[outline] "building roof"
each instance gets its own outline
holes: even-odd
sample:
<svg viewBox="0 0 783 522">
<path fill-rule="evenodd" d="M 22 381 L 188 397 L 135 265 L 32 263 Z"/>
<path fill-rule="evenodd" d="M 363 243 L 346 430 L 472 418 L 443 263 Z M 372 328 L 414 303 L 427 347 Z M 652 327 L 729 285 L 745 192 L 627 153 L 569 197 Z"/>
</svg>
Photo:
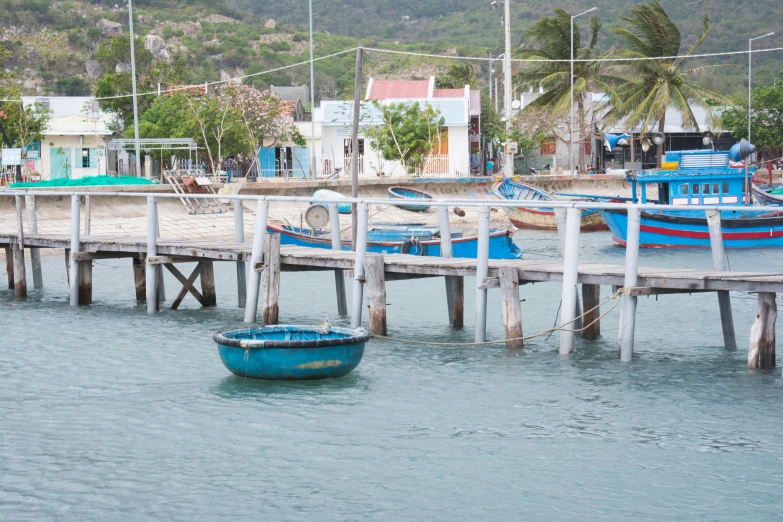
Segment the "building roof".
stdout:
<svg viewBox="0 0 783 522">
<path fill-rule="evenodd" d="M 377 81 L 371 78 L 368 87 L 365 99 L 370 100 L 404 99 L 421 98 L 426 98 L 430 96 L 430 85 L 433 84 L 434 91 L 434 78 L 427 80 L 417 80 L 393 81 L 381 80 Z"/>
<path fill-rule="evenodd" d="M 417 102 L 422 106 L 428 103 L 434 109 L 439 111 L 445 121 L 444 126 L 450 127 L 469 126 L 469 115 L 467 99 L 410 99 L 411 104 Z M 325 127 L 334 126 L 342 127 L 351 125 L 353 110 L 353 101 L 324 101 L 321 106 L 323 110 L 322 122 Z M 370 103 L 361 103 L 360 126 L 379 125 L 383 123 L 379 109 Z M 320 116 L 317 111 L 316 117 Z"/>
<path fill-rule="evenodd" d="M 457 88 L 455 89 L 436 89 L 434 94 L 436 98 L 458 97 L 462 97 L 466 94 L 464 89 Z"/>
<path fill-rule="evenodd" d="M 294 86 L 278 86 L 270 85 L 270 91 L 285 101 L 293 101 L 300 100 L 305 104 L 310 98 L 308 85 Z"/>
<path fill-rule="evenodd" d="M 50 109 L 52 119 L 59 116 L 85 114 L 85 112 L 100 112 L 96 98 L 87 96 L 22 96 L 21 99 L 25 110 L 39 102 Z"/>
<path fill-rule="evenodd" d="M 58 135 L 62 136 L 71 135 L 111 135 L 114 133 L 109 128 L 110 116 L 103 114 L 97 118 L 88 119 L 81 115 L 72 115 L 52 117 L 49 122 L 46 131 L 41 134 L 46 135 Z"/>
</svg>

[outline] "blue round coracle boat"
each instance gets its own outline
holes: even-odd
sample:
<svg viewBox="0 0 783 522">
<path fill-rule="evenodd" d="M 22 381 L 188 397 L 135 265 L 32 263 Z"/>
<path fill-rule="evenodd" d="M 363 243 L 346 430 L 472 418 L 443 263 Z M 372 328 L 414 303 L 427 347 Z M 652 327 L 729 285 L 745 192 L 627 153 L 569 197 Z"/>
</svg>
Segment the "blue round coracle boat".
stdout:
<svg viewBox="0 0 783 522">
<path fill-rule="evenodd" d="M 270 380 L 323 379 L 345 376 L 356 368 L 363 356 L 365 344 L 371 336 L 366 330 L 334 327 L 287 325 L 221 331 L 213 336 L 224 366 L 235 375 L 242 377 Z"/>
<path fill-rule="evenodd" d="M 415 200 L 420 203 L 432 200 L 434 198 L 429 194 L 420 190 L 407 187 L 395 186 L 389 188 L 388 191 L 391 199 L 406 199 Z M 419 212 L 423 212 L 430 209 L 432 205 L 426 204 L 414 204 L 412 205 L 400 205 L 400 208 L 410 211 Z"/>
</svg>

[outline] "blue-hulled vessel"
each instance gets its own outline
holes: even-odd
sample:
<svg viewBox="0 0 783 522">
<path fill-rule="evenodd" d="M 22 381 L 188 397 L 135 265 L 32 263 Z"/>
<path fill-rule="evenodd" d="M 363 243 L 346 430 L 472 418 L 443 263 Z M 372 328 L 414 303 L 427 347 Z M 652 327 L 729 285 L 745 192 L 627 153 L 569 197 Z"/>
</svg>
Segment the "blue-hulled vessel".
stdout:
<svg viewBox="0 0 783 522">
<path fill-rule="evenodd" d="M 641 212 L 640 247 L 681 248 L 710 248 L 710 238 L 705 211 L 688 209 L 694 205 L 716 205 L 736 207 L 736 210 L 722 211 L 721 217 L 724 245 L 729 248 L 770 247 L 783 246 L 783 213 L 776 212 L 763 214 L 747 211 L 744 170 L 730 166 L 729 153 L 706 150 L 672 151 L 666 153 L 666 169 L 639 172 L 629 176 L 636 195 L 636 184 L 641 187 L 641 203 L 653 202 L 671 206 L 671 210 L 645 211 Z M 627 214 L 625 210 L 600 210 L 612 233 L 614 242 L 624 245 L 627 238 Z M 648 201 L 647 188 L 652 185 L 658 187 L 658 201 Z"/>
<path fill-rule="evenodd" d="M 342 377 L 354 370 L 362 359 L 366 343 L 371 337 L 365 330 L 334 327 L 287 325 L 272 326 L 224 331 L 214 335 L 213 339 L 217 344 L 220 357 L 225 367 L 237 376 L 258 379 L 277 380 L 320 379 Z"/>
<path fill-rule="evenodd" d="M 319 189 L 314 192 L 313 195 L 314 198 L 325 199 L 348 199 L 344 195 L 338 192 L 326 189 Z M 338 203 L 338 212 L 341 214 L 350 214 L 352 209 L 351 203 Z"/>
<path fill-rule="evenodd" d="M 405 224 L 375 224 L 368 229 L 367 252 L 390 254 L 409 254 L 421 256 L 440 256 L 440 228 L 436 226 L 429 226 L 422 224 L 409 223 Z M 268 224 L 268 233 L 280 233 L 281 245 L 293 245 L 328 249 L 332 248 L 330 232 L 297 227 L 286 225 Z M 523 251 L 512 241 L 512 236 L 516 230 L 515 226 L 490 228 L 489 259 L 516 259 L 522 257 Z M 477 258 L 478 240 L 475 227 L 452 231 L 452 257 Z M 342 250 L 351 251 L 350 240 L 342 240 Z"/>
<path fill-rule="evenodd" d="M 431 195 L 423 191 L 407 187 L 395 186 L 388 189 L 391 199 L 407 199 L 423 201 L 432 200 L 433 198 Z M 416 204 L 414 205 L 400 205 L 400 208 L 410 211 L 421 212 L 428 211 L 432 206 L 428 204 Z"/>
</svg>

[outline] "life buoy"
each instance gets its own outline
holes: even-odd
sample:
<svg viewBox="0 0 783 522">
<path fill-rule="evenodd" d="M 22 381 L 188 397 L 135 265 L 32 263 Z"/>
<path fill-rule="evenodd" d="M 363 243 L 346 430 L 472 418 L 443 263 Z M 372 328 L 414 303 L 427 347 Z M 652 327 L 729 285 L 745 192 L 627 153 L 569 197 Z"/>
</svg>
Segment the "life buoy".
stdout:
<svg viewBox="0 0 783 522">
<path fill-rule="evenodd" d="M 412 238 L 408 239 L 402 244 L 401 251 L 402 254 L 409 254 L 411 247 L 416 247 L 418 250 L 416 255 L 421 256 L 425 256 L 425 247 L 419 239 L 415 237 L 410 237 Z"/>
</svg>

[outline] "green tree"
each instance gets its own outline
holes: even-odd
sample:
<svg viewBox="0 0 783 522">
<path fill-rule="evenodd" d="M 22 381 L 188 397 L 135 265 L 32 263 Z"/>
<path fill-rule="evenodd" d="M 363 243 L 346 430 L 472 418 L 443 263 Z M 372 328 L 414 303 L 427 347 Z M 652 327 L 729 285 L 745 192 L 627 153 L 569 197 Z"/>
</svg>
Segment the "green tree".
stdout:
<svg viewBox="0 0 783 522">
<path fill-rule="evenodd" d="M 476 86 L 477 80 L 472 64 L 466 63 L 464 64 L 456 64 L 451 66 L 446 74 L 437 78 L 436 83 L 437 88 L 442 89 L 449 89 L 464 88 L 467 84 L 472 88 Z"/>
<path fill-rule="evenodd" d="M 35 103 L 25 108 L 21 101 L 19 90 L 14 88 L 5 90 L 0 88 L 0 99 L 12 100 L 5 102 L 0 102 L 0 120 L 12 147 L 19 147 L 23 149 L 23 157 L 26 157 L 26 147 L 36 141 L 40 142 L 51 118 L 51 111 L 41 103 Z"/>
<path fill-rule="evenodd" d="M 543 86 L 545 92 L 528 106 L 536 115 L 531 121 L 539 121 L 538 115 L 545 112 L 564 128 L 570 128 L 571 79 L 570 75 L 571 41 L 571 15 L 562 9 L 555 9 L 555 16 L 541 18 L 528 29 L 523 38 L 523 44 L 515 53 L 522 58 L 542 61 L 529 63 L 514 76 L 522 88 Z M 591 138 L 589 132 L 591 116 L 586 97 L 592 91 L 604 92 L 616 103 L 618 99 L 613 87 L 619 80 L 608 71 L 607 63 L 599 60 L 609 56 L 612 51 L 599 52 L 597 44 L 602 25 L 595 16 L 589 19 L 588 39 L 583 42 L 579 24 L 574 23 L 574 57 L 578 60 L 574 64 L 573 87 L 577 121 L 573 122 L 575 133 L 574 142 L 580 144 Z M 568 147 L 569 157 L 572 157 L 570 134 L 564 134 L 558 136 Z M 584 165 L 584 146 L 579 146 L 579 164 Z"/>
<path fill-rule="evenodd" d="M 64 96 L 88 96 L 90 93 L 90 87 L 86 80 L 82 78 L 74 76 L 57 79 L 55 83 L 54 89 L 57 94 Z"/>
<path fill-rule="evenodd" d="M 783 82 L 776 82 L 772 85 L 754 88 L 752 92 L 753 108 L 751 121 L 752 129 L 751 139 L 759 148 L 778 149 L 783 148 Z M 721 118 L 723 129 L 731 132 L 735 139 L 748 138 L 747 115 L 746 99 L 742 99 L 722 113 Z"/>
<path fill-rule="evenodd" d="M 703 17 L 701 34 L 684 54 L 680 54 L 681 42 L 680 30 L 657 0 L 648 4 L 631 8 L 631 15 L 622 18 L 629 26 L 613 28 L 613 32 L 622 40 L 625 46 L 619 55 L 634 60 L 623 63 L 622 67 L 628 74 L 629 79 L 616 89 L 621 102 L 614 105 L 609 114 L 610 121 L 618 121 L 625 116 L 627 126 L 631 129 L 640 126 L 642 135 L 651 130 L 657 121 L 659 133 L 664 131 L 667 108 L 672 107 L 681 114 L 683 126 L 699 130 L 698 124 L 692 110 L 692 106 L 702 107 L 706 112 L 711 127 L 718 128 L 718 118 L 706 99 L 711 98 L 719 100 L 725 99 L 720 95 L 699 86 L 689 80 L 700 72 L 718 66 L 714 65 L 686 69 L 682 68 L 684 60 L 699 48 L 707 36 L 710 26 L 708 16 Z M 657 146 L 657 161 L 660 168 L 663 152 L 663 144 Z M 648 59 L 656 57 L 673 57 L 662 59 Z"/>
<path fill-rule="evenodd" d="M 418 102 L 410 104 L 402 102 L 383 105 L 373 101 L 375 107 L 379 112 L 383 125 L 369 127 L 365 132 L 374 150 L 380 151 L 383 159 L 390 161 L 396 160 L 401 162 L 406 172 L 412 173 L 422 165 L 425 156 L 431 153 L 442 138 L 442 128 L 445 122 L 439 111 L 427 104 L 422 108 Z"/>
</svg>

